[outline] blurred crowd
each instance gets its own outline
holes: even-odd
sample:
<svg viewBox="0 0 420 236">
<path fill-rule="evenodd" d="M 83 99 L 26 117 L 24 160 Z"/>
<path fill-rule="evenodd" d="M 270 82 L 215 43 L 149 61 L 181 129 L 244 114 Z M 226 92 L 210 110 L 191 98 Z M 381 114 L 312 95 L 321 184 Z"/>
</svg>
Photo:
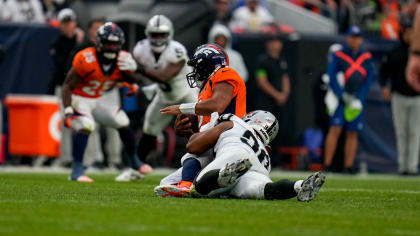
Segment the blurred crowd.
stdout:
<svg viewBox="0 0 420 236">
<path fill-rule="evenodd" d="M 402 115 L 407 113 L 400 104 L 405 104 L 408 109 L 414 109 L 412 117 L 420 117 L 420 101 L 415 100 L 420 94 L 411 90 L 405 82 L 404 70 L 407 62 L 407 54 L 411 38 L 412 21 L 417 5 L 417 1 L 377 0 L 289 0 L 289 2 L 336 21 L 340 33 L 347 35 L 347 40 L 343 45 L 330 51 L 328 58 L 336 57 L 334 64 L 330 60 L 327 66 L 327 73 L 330 78 L 326 83 L 337 98 L 334 110 L 343 114 L 330 113 L 333 128 L 326 132 L 324 167 L 331 168 L 332 160 L 342 128 L 346 131 L 347 141 L 345 145 L 345 170 L 350 173 L 354 172 L 353 168 L 357 147 L 357 133 L 364 123 L 356 118 L 345 119 L 344 110 L 351 106 L 351 112 L 356 113 L 355 117 L 359 117 L 370 84 L 359 85 L 368 76 L 370 83 L 376 78 L 372 62 L 363 63 L 369 53 L 362 46 L 363 36 L 372 32 L 380 33 L 383 39 L 400 40 L 395 50 L 384 58 L 385 67 L 379 73 L 384 98 L 387 102 L 392 99 L 395 126 L 397 130 L 397 136 L 399 155 L 399 173 L 404 174 L 416 174 L 418 170 L 412 166 L 418 166 L 420 132 L 409 128 L 414 121 Z M 291 79 L 288 70 L 288 63 L 283 52 L 283 43 L 279 36 L 282 28 L 277 26 L 288 22 L 277 22 L 267 7 L 266 0 L 212 0 L 213 8 L 212 21 L 207 40 L 212 43 L 216 43 L 225 48 L 230 58 L 231 65 L 246 82 L 252 73 L 255 78 L 256 84 L 261 95 L 259 103 L 265 106 L 260 108 L 269 111 L 281 118 L 291 93 Z M 51 53 L 54 60 L 55 69 L 49 87 L 49 93 L 58 95 L 71 59 L 78 50 L 95 45 L 96 30 L 105 22 L 105 18 L 90 19 L 86 33 L 78 27 L 76 14 L 65 0 L 0 0 L 0 20 L 5 22 L 45 23 L 59 29 L 61 34 L 52 46 Z M 90 137 L 86 158 L 89 166 L 105 166 L 118 169 L 122 158 L 121 144 L 115 131 L 100 129 Z M 259 54 L 255 71 L 248 71 L 241 54 L 232 48 L 232 34 L 249 33 L 263 33 L 270 35 L 266 41 L 266 51 Z M 338 70 L 347 70 L 352 67 L 359 68 L 351 70 L 355 77 L 346 77 L 343 81 L 355 81 L 352 86 L 340 85 Z M 64 141 L 63 155 L 58 164 L 71 165 L 71 150 L 66 151 L 65 146 L 71 146 Z M 138 116 L 137 111 L 131 111 L 128 104 L 128 115 Z M 134 121 L 135 128 L 140 127 L 138 121 Z M 341 69 L 342 63 L 348 63 L 347 67 Z M 398 72 L 389 70 L 398 66 Z M 365 91 L 360 95 L 359 90 L 363 87 Z M 158 141 L 161 145 L 163 137 L 159 137 Z M 410 137 L 417 137 L 414 143 Z M 163 152 L 159 144 L 158 151 Z M 147 97 L 147 87 L 144 91 Z M 353 25 L 360 25 L 356 29 Z M 360 56 L 364 60 L 358 60 Z M 392 81 L 390 87 L 388 81 Z"/>
</svg>

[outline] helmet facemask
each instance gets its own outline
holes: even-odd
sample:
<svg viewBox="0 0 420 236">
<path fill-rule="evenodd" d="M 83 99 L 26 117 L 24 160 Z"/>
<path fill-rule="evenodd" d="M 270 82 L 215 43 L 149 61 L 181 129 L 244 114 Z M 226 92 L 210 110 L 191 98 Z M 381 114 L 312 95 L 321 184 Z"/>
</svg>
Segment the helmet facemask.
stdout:
<svg viewBox="0 0 420 236">
<path fill-rule="evenodd" d="M 202 89 L 210 77 L 216 70 L 214 66 L 211 62 L 207 60 L 202 58 L 197 58 L 199 59 L 192 59 L 187 62 L 189 66 L 193 67 L 193 71 L 187 74 L 187 79 L 188 83 L 191 88 L 197 87 L 200 89 Z"/>
<path fill-rule="evenodd" d="M 150 43 L 152 49 L 155 53 L 159 53 L 163 52 L 169 43 L 169 33 L 161 32 L 153 32 L 148 34 L 148 39 Z"/>
</svg>

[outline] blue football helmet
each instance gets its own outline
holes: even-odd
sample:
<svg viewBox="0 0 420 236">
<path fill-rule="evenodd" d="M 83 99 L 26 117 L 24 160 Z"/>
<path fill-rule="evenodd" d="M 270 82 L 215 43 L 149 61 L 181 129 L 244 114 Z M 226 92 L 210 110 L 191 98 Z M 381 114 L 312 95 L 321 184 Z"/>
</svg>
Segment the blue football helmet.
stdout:
<svg viewBox="0 0 420 236">
<path fill-rule="evenodd" d="M 198 47 L 195 51 L 194 55 L 187 63 L 189 66 L 193 67 L 193 71 L 187 74 L 187 79 L 188 83 L 191 88 L 197 87 L 201 89 L 203 88 L 209 78 L 219 69 L 224 67 L 229 66 L 229 59 L 227 54 L 225 50 L 220 46 L 216 44 L 205 44 Z"/>
<path fill-rule="evenodd" d="M 97 40 L 96 45 L 97 51 L 101 57 L 102 57 L 106 60 L 111 61 L 116 60 L 119 52 L 124 44 L 125 40 L 124 34 L 122 30 L 119 26 L 112 22 L 107 22 L 98 29 L 97 34 Z"/>
</svg>

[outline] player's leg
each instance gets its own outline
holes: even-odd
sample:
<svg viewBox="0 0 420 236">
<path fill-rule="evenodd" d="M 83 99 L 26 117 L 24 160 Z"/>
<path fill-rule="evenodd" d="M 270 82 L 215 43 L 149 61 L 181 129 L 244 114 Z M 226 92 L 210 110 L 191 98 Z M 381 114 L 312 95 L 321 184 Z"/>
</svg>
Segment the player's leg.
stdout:
<svg viewBox="0 0 420 236">
<path fill-rule="evenodd" d="M 212 158 L 212 151 L 210 150 L 199 156 L 193 154 L 187 153 L 182 157 L 181 162 L 183 167 L 179 169 L 174 173 L 166 177 L 162 180 L 160 185 L 155 188 L 155 192 L 157 196 L 166 197 L 170 196 L 172 197 L 176 196 L 177 197 L 185 197 L 189 196 L 189 191 L 195 176 L 192 177 L 191 184 L 185 185 L 186 183 L 182 182 L 182 179 L 187 177 L 184 175 L 183 169 L 185 168 L 184 164 L 184 160 L 188 159 L 193 158 L 197 159 L 198 163 L 200 169 L 208 164 Z"/>
<path fill-rule="evenodd" d="M 95 122 L 92 116 L 91 112 L 96 103 L 96 99 L 89 99 L 78 96 L 72 95 L 72 105 L 75 110 L 79 115 L 76 119 L 72 120 L 71 123 L 72 129 L 76 132 L 73 136 L 73 167 L 70 179 L 74 181 L 85 182 L 93 182 L 93 180 L 88 177 L 84 175 L 83 159 L 87 144 L 90 132 L 95 128 Z"/>
<path fill-rule="evenodd" d="M 121 155 L 122 145 L 121 140 L 120 140 L 118 131 L 116 129 L 108 127 L 105 127 L 106 136 L 105 149 L 108 155 L 108 159 L 109 167 L 112 168 L 116 168 L 117 166 L 121 161 Z"/>
<path fill-rule="evenodd" d="M 332 162 L 332 160 L 336 150 L 338 140 L 342 131 L 342 127 L 344 123 L 344 105 L 340 104 L 337 108 L 334 114 L 330 118 L 330 127 L 325 141 L 324 162 L 324 168 L 328 170 L 329 169 Z"/>
<path fill-rule="evenodd" d="M 147 108 L 144 121 L 143 128 L 143 134 L 139 141 L 138 146 L 137 153 L 141 161 L 146 162 L 146 159 L 150 152 L 156 149 L 156 143 L 157 137 L 162 131 L 171 121 L 173 117 L 171 116 L 164 116 L 160 114 L 160 109 L 164 108 L 166 105 L 161 101 L 160 96 L 156 95 Z"/>
<path fill-rule="evenodd" d="M 125 112 L 121 110 L 118 106 L 113 106 L 105 103 L 101 103 L 94 109 L 93 114 L 96 120 L 103 125 L 109 127 L 117 129 L 121 140 L 124 146 L 125 151 L 130 158 L 131 164 L 131 169 L 129 169 L 118 176 L 117 175 L 116 181 L 127 181 L 139 179 L 142 177 L 139 172 L 140 167 L 143 163 L 140 161 L 136 155 L 136 151 L 135 136 L 133 130 L 129 126 L 129 119 Z"/>
<path fill-rule="evenodd" d="M 358 133 L 363 127 L 363 111 L 356 119 L 352 121 L 347 123 L 344 127 L 346 131 L 346 137 L 344 149 L 345 153 L 344 154 L 344 163 L 345 171 L 348 173 L 354 173 L 353 166 L 356 154 L 358 142 Z"/>
<path fill-rule="evenodd" d="M 216 160 L 208 165 L 209 168 L 205 167 L 202 172 L 194 182 L 194 186 L 192 189 L 192 196 L 195 192 L 199 195 L 205 196 L 211 193 L 223 188 L 227 189 L 235 184 L 239 178 L 247 172 L 252 166 L 251 161 L 247 158 L 244 158 L 228 163 L 225 161 L 220 161 Z M 218 191 L 217 194 L 221 194 L 223 192 Z M 221 166 L 221 168 L 217 168 Z M 225 164 L 225 166 L 222 165 Z"/>
<path fill-rule="evenodd" d="M 325 174 L 321 172 L 317 172 L 311 175 L 304 180 L 293 181 L 284 179 L 274 182 L 273 183 L 268 176 L 255 171 L 250 171 L 239 178 L 237 183 L 230 191 L 230 195 L 233 197 L 245 199 L 255 199 L 278 200 L 283 200 L 297 197 L 297 200 L 302 201 L 310 201 L 314 199 L 325 181 Z"/>
</svg>

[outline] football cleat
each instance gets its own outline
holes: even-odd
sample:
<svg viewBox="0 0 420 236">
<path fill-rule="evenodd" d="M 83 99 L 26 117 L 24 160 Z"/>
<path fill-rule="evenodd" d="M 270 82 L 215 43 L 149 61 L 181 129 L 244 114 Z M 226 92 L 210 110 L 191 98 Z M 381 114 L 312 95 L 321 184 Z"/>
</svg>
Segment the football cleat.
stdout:
<svg viewBox="0 0 420 236">
<path fill-rule="evenodd" d="M 140 166 L 139 170 L 140 174 L 147 175 L 145 174 L 150 174 L 153 170 L 151 166 L 147 164 L 144 164 Z"/>
<path fill-rule="evenodd" d="M 82 175 L 80 176 L 75 179 L 71 179 L 73 178 L 69 177 L 70 182 L 71 181 L 80 182 L 87 183 L 91 183 L 95 181 L 91 178 L 85 175 Z"/>
<path fill-rule="evenodd" d="M 115 178 L 115 181 L 118 182 L 128 182 L 142 179 L 143 177 L 144 176 L 137 171 L 130 168 L 125 170 Z"/>
<path fill-rule="evenodd" d="M 226 165 L 224 168 L 220 169 L 219 174 L 217 181 L 220 187 L 226 187 L 230 186 L 234 184 L 238 178 L 244 174 L 251 168 L 252 164 L 248 158 L 244 158 L 234 162 Z"/>
<path fill-rule="evenodd" d="M 314 199 L 322 186 L 325 182 L 326 176 L 324 172 L 320 171 L 312 174 L 308 177 L 302 182 L 301 189 L 298 191 L 297 196 L 298 201 L 307 202 L 308 202 Z"/>
<path fill-rule="evenodd" d="M 189 197 L 190 195 L 190 188 L 174 185 L 163 185 L 155 187 L 154 191 L 157 196 L 160 197 L 164 198 L 169 197 Z"/>
</svg>

